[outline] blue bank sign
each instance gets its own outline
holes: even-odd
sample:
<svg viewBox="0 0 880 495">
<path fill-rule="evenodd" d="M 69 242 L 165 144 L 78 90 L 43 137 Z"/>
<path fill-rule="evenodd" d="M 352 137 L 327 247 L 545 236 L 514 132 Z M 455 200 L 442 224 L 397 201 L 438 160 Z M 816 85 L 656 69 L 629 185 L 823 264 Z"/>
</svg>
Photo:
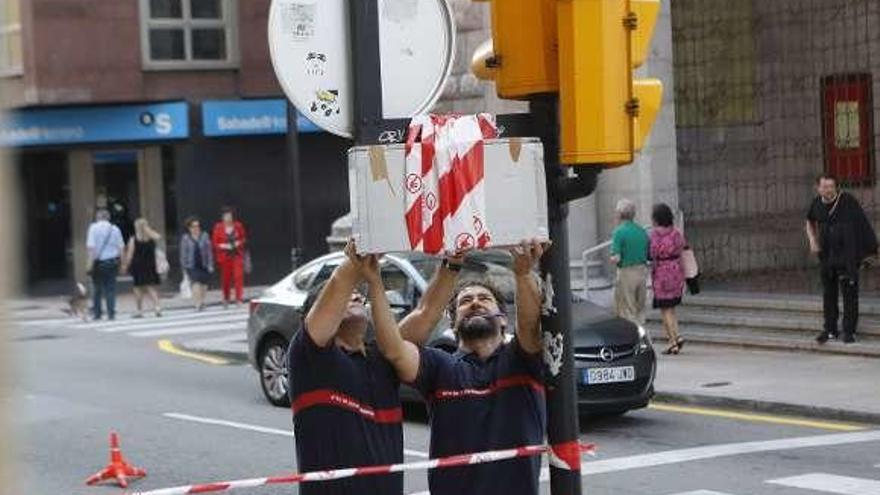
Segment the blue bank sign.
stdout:
<svg viewBox="0 0 880 495">
<path fill-rule="evenodd" d="M 219 100 L 203 101 L 202 109 L 203 132 L 205 136 L 214 137 L 251 135 L 262 135 L 285 134 L 288 128 L 287 101 L 282 99 L 262 99 L 260 100 Z M 321 131 L 314 124 L 297 112 L 297 128 L 300 133 L 313 133 Z"/>
<path fill-rule="evenodd" d="M 53 145 L 185 139 L 189 137 L 188 103 L 183 102 L 152 104 L 42 109 L 26 109 L 9 112 L 0 124 L 0 146 L 44 146 Z"/>
</svg>

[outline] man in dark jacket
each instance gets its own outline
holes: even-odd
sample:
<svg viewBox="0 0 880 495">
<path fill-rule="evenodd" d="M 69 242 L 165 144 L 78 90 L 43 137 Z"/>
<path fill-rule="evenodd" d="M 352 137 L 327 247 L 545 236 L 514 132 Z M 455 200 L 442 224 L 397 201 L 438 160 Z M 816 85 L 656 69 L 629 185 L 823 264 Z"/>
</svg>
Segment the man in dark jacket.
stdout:
<svg viewBox="0 0 880 495">
<path fill-rule="evenodd" d="M 859 269 L 869 257 L 877 255 L 878 245 L 874 230 L 858 201 L 851 195 L 839 190 L 836 179 L 829 175 L 822 175 L 816 180 L 817 196 L 813 201 L 807 214 L 806 231 L 812 253 L 817 254 L 820 261 L 823 289 L 824 329 L 815 339 L 821 344 L 838 335 L 838 321 L 839 317 L 838 292 L 842 289 L 844 304 L 843 327 L 843 343 L 853 343 L 858 319 L 858 285 Z"/>
</svg>

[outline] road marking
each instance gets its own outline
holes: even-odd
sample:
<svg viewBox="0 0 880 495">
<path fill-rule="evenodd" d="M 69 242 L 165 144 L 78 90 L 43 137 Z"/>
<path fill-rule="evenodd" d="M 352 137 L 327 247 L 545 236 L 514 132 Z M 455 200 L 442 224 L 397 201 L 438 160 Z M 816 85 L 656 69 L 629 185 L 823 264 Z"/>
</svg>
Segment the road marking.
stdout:
<svg viewBox="0 0 880 495">
<path fill-rule="evenodd" d="M 171 354 L 215 365 L 225 365 L 230 364 L 228 360 L 206 354 L 187 351 L 177 348 L 170 340 L 158 340 L 158 346 L 161 351 Z"/>
<path fill-rule="evenodd" d="M 636 469 L 682 463 L 731 456 L 806 448 L 811 448 L 869 442 L 880 442 L 880 430 L 871 430 L 858 432 L 830 434 L 763 441 L 757 441 L 714 445 L 607 459 L 598 461 L 590 461 L 581 463 L 581 475 L 601 474 Z M 549 468 L 543 468 L 541 474 L 541 482 L 549 480 Z"/>
<path fill-rule="evenodd" d="M 763 414 L 749 413 L 699 407 L 673 405 L 662 403 L 651 403 L 648 408 L 659 411 L 717 417 L 747 421 L 805 427 L 838 431 L 860 431 L 865 430 L 866 426 L 836 422 L 813 420 L 782 416 L 775 416 Z"/>
<path fill-rule="evenodd" d="M 246 331 L 245 327 L 238 323 L 223 325 L 215 323 L 211 324 L 187 326 L 181 328 L 167 328 L 158 330 L 138 331 L 127 334 L 133 337 L 142 338 L 203 333 L 239 330 L 243 336 Z"/>
<path fill-rule="evenodd" d="M 57 324 L 80 323 L 84 321 L 80 318 L 70 315 L 66 316 L 62 316 L 49 318 L 16 320 L 15 316 L 9 320 L 12 324 L 23 327 L 40 326 L 53 326 Z"/>
<path fill-rule="evenodd" d="M 294 437 L 293 431 L 289 430 L 284 430 L 237 422 L 178 413 L 165 413 L 161 416 L 174 419 L 212 425 L 221 426 L 262 433 L 290 437 Z M 404 449 L 404 454 L 412 457 L 429 458 L 427 453 L 415 450 L 408 449 Z"/>
<path fill-rule="evenodd" d="M 715 491 L 709 490 L 697 490 L 693 491 L 683 492 L 673 495 L 729 495 L 729 494 L 722 492 Z"/>
<path fill-rule="evenodd" d="M 141 319 L 136 319 L 121 323 L 117 323 L 113 325 L 91 326 L 83 326 L 78 328 L 95 330 L 104 333 L 113 333 L 126 332 L 134 330 L 156 328 L 168 328 L 176 325 L 218 323 L 225 322 L 246 322 L 249 316 L 245 314 L 225 314 L 227 315 L 216 314 L 212 315 L 189 315 L 185 317 L 175 318 L 151 318 L 147 320 Z"/>
<path fill-rule="evenodd" d="M 804 475 L 765 481 L 767 483 L 795 488 L 800 488 L 843 495 L 875 495 L 880 494 L 880 481 L 876 480 L 850 477 L 821 473 L 813 473 Z"/>
</svg>

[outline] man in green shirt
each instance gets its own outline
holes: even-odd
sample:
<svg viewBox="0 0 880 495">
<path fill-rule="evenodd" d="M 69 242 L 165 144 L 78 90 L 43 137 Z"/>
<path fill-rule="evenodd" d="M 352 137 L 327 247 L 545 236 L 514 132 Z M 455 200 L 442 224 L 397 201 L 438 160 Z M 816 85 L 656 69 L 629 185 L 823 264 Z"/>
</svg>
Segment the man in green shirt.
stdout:
<svg viewBox="0 0 880 495">
<path fill-rule="evenodd" d="M 649 237 L 644 228 L 634 222 L 636 211 L 635 204 L 627 199 L 622 199 L 617 203 L 616 210 L 619 224 L 612 234 L 611 262 L 617 266 L 617 276 L 614 294 L 614 311 L 617 316 L 630 320 L 638 324 L 644 324 L 645 318 L 647 267 L 649 244 Z"/>
</svg>

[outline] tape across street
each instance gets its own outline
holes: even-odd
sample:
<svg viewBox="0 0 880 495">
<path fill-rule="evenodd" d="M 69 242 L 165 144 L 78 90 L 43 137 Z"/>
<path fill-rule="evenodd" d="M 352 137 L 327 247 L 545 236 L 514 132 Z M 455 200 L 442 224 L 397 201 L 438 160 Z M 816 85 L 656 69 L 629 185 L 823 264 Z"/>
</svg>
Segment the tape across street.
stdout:
<svg viewBox="0 0 880 495">
<path fill-rule="evenodd" d="M 537 456 L 546 453 L 550 453 L 551 463 L 560 467 L 562 463 L 567 463 L 570 468 L 579 469 L 579 461 L 572 466 L 567 458 L 573 451 L 592 454 L 596 448 L 590 444 L 579 444 L 574 442 L 557 446 L 539 445 L 525 446 L 511 449 L 480 452 L 453 456 L 409 463 L 348 468 L 294 474 L 286 476 L 255 478 L 195 485 L 189 485 L 142 492 L 134 492 L 130 495 L 183 495 L 224 492 L 244 488 L 254 488 L 264 486 L 335 480 L 360 476 L 381 475 L 393 473 L 439 469 L 481 464 L 517 458 Z"/>
</svg>

